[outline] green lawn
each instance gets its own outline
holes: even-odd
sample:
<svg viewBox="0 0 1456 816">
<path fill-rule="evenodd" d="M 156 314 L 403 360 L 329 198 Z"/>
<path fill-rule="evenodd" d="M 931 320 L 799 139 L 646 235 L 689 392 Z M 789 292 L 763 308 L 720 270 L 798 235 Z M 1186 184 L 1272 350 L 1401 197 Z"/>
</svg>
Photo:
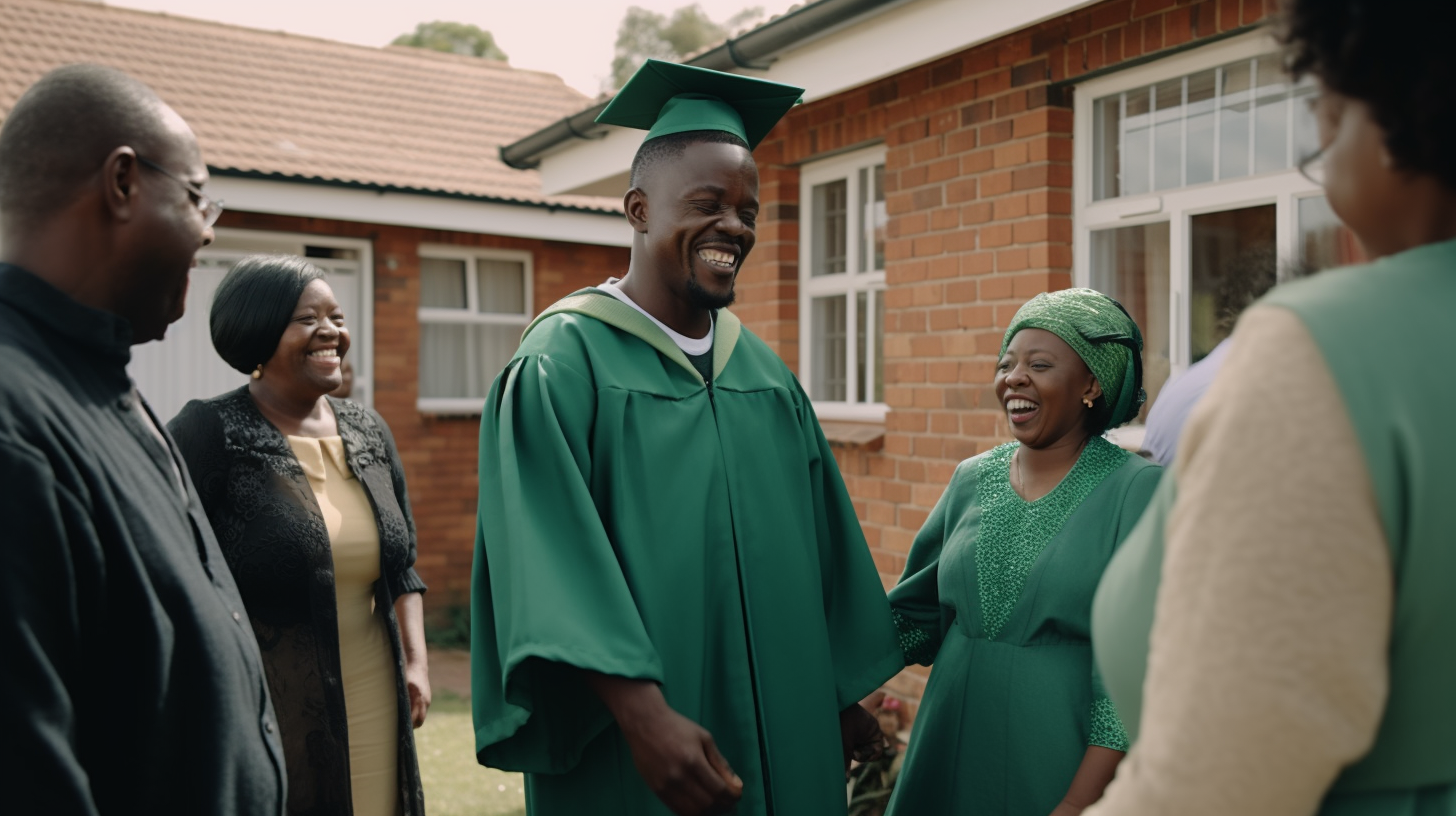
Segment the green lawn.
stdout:
<svg viewBox="0 0 1456 816">
<path fill-rule="evenodd" d="M 424 726 L 415 732 L 415 737 L 426 802 L 426 811 L 431 816 L 524 816 L 523 780 L 520 774 L 509 773 L 480 766 L 475 759 L 473 729 L 469 702 L 448 691 L 437 690 Z"/>
</svg>

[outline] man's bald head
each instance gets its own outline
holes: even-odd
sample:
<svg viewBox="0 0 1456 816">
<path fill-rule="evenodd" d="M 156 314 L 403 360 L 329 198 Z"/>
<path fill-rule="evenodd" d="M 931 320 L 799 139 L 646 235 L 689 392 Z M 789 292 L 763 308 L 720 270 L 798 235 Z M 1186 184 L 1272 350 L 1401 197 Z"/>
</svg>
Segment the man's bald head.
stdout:
<svg viewBox="0 0 1456 816">
<path fill-rule="evenodd" d="M 176 116 L 147 85 L 119 71 L 96 65 L 79 64 L 62 67 L 48 73 L 22 95 L 0 129 L 0 218 L 16 223 L 33 224 L 60 211 L 73 201 L 84 183 L 100 171 L 109 154 L 118 147 L 129 146 L 142 155 L 156 152 L 171 138 Z"/>
</svg>

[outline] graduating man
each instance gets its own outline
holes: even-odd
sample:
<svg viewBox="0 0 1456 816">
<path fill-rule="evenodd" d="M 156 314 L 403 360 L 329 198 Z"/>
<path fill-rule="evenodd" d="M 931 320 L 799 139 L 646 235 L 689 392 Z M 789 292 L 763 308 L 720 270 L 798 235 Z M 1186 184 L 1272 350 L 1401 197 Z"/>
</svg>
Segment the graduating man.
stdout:
<svg viewBox="0 0 1456 816">
<path fill-rule="evenodd" d="M 478 761 L 527 773 L 527 805 L 532 816 L 700 814 L 815 816 L 845 812 L 844 762 L 879 749 L 879 728 L 857 702 L 904 665 L 885 596 L 837 467 L 806 396 L 785 364 L 725 308 L 733 302 L 735 278 L 753 245 L 759 177 L 750 151 L 799 98 L 800 88 L 650 59 L 597 120 L 649 131 L 632 165 L 632 185 L 623 202 L 634 236 L 628 275 L 566 297 L 536 319 L 487 399 L 481 428 L 479 517 L 473 580 L 472 672 Z"/>
<path fill-rule="evenodd" d="M 0 714 L 0 754 L 7 784 L 3 809 L 7 813 L 279 816 L 287 803 L 283 759 L 261 659 L 243 603 L 176 447 L 134 388 L 126 372 L 132 345 L 160 339 L 183 312 L 189 275 L 222 207 L 201 190 L 209 175 L 190 127 L 145 85 L 113 69 L 75 64 L 50 72 L 20 97 L 0 131 L 0 474 Z"/>
</svg>

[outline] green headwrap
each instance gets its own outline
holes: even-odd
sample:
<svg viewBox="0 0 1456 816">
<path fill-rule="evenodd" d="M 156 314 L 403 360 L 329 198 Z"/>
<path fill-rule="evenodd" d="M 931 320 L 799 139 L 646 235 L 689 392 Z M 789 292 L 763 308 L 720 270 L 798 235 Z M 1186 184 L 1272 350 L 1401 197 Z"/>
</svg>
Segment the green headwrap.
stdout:
<svg viewBox="0 0 1456 816">
<path fill-rule="evenodd" d="M 1003 356 L 1014 335 L 1023 329 L 1034 328 L 1052 332 L 1073 348 L 1086 364 L 1101 385 L 1104 399 L 1110 408 L 1104 430 L 1122 425 L 1136 417 L 1146 398 L 1142 385 L 1142 357 L 1143 341 L 1139 328 L 1119 302 L 1102 293 L 1086 288 L 1039 294 L 1019 309 L 1004 336 L 1001 352 Z"/>
</svg>

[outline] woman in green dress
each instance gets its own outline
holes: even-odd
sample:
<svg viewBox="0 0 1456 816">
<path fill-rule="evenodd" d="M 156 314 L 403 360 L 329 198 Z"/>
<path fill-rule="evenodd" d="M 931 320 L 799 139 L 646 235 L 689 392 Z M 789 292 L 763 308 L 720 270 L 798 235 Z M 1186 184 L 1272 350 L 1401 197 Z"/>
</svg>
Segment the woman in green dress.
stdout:
<svg viewBox="0 0 1456 816">
<path fill-rule="evenodd" d="M 1335 270 L 1279 287 L 1241 316 L 1220 374 L 1186 424 L 1175 461 L 1143 519 L 1107 570 L 1093 606 L 1096 656 L 1107 686 L 1136 742 L 1091 816 L 1309 816 L 1456 815 L 1456 432 L 1453 428 L 1456 289 L 1456 55 L 1449 41 L 1456 24 L 1456 4 L 1393 0 L 1296 0 L 1286 3 L 1282 34 L 1292 68 L 1315 76 L 1319 154 L 1301 169 L 1324 187 L 1330 206 L 1357 238 L 1371 263 Z"/>
<path fill-rule="evenodd" d="M 1092 596 L 1105 564 L 1141 514 L 1159 478 L 1160 469 L 1104 439 L 1104 431 L 1135 418 L 1142 404 L 1141 333 L 1120 304 L 1088 288 L 1039 295 L 1021 308 L 1005 334 L 994 387 L 1016 440 L 963 462 L 913 544 L 902 580 L 889 594 L 907 663 L 934 664 L 889 811 L 890 816 L 961 814 L 969 816 L 1071 816 L 1099 797 L 1127 747 L 1124 731 L 1092 668 L 1089 621 Z"/>
</svg>

